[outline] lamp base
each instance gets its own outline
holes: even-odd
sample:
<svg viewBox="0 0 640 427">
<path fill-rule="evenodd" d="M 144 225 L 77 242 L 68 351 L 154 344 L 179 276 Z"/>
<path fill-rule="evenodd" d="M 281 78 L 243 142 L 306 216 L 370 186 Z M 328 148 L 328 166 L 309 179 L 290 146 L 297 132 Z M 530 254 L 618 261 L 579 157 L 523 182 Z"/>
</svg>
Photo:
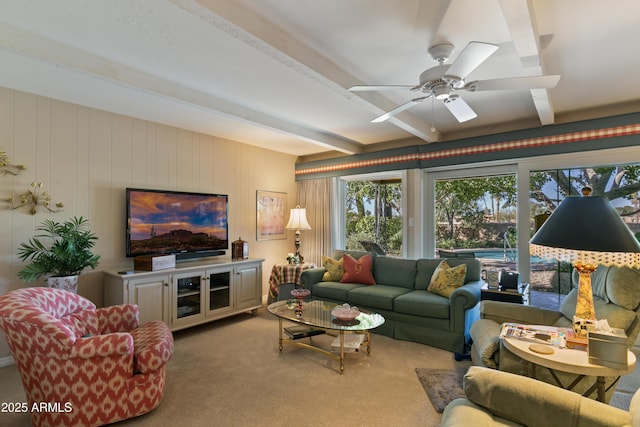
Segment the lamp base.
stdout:
<svg viewBox="0 0 640 427">
<path fill-rule="evenodd" d="M 573 321 L 574 331 L 579 337 L 587 337 L 587 332 L 595 326 L 595 313 L 591 280 L 591 273 L 597 268 L 593 265 L 587 264 L 576 263 L 574 267 L 579 274 L 579 281 L 575 315 Z"/>
<path fill-rule="evenodd" d="M 295 235 L 295 246 L 296 250 L 295 254 L 299 264 L 303 264 L 303 258 L 299 251 L 299 249 L 301 242 L 300 234 L 300 230 L 296 230 Z"/>
</svg>

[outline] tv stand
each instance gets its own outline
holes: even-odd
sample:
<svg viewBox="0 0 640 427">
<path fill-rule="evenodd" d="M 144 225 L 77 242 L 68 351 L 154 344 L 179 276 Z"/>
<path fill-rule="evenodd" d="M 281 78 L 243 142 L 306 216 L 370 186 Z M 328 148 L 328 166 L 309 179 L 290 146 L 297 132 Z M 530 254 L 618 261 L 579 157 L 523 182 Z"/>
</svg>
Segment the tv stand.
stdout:
<svg viewBox="0 0 640 427">
<path fill-rule="evenodd" d="M 208 259 L 191 262 L 182 262 L 172 268 L 153 271 L 104 271 L 104 304 L 108 306 L 126 303 L 138 304 L 140 311 L 140 323 L 158 319 L 163 321 L 174 331 L 249 311 L 255 313 L 258 308 L 262 306 L 262 264 L 265 259 L 246 259 L 234 261 L 227 259 Z"/>
</svg>

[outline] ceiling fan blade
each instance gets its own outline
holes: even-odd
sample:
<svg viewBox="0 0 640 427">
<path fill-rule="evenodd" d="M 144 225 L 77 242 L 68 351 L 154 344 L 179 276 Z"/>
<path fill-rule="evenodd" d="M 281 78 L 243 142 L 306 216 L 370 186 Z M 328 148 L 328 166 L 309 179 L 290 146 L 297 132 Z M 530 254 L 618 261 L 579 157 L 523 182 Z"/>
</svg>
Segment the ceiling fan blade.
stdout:
<svg viewBox="0 0 640 427">
<path fill-rule="evenodd" d="M 377 86 L 371 85 L 357 85 L 349 88 L 348 90 L 353 92 L 360 91 L 379 91 L 390 90 L 407 89 L 411 89 L 415 87 L 412 85 L 381 85 Z"/>
<path fill-rule="evenodd" d="M 430 97 L 430 95 L 425 97 L 415 98 L 405 103 L 398 106 L 391 110 L 372 120 L 371 123 L 377 123 L 385 121 L 399 113 L 413 106 L 418 103 L 422 102 Z"/>
<path fill-rule="evenodd" d="M 481 42 L 474 41 L 467 44 L 467 45 L 447 70 L 445 77 L 450 77 L 454 79 L 462 80 L 488 58 L 498 49 L 497 45 Z"/>
<path fill-rule="evenodd" d="M 473 119 L 477 117 L 477 115 L 465 101 L 461 98 L 455 95 L 453 95 L 446 99 L 444 102 L 445 107 L 451 112 L 460 123 Z"/>
<path fill-rule="evenodd" d="M 544 76 L 536 76 L 483 80 L 470 82 L 465 85 L 464 89 L 472 92 L 479 91 L 502 90 L 517 90 L 540 89 L 549 89 L 556 86 L 560 79 L 560 75 L 546 75 Z"/>
</svg>

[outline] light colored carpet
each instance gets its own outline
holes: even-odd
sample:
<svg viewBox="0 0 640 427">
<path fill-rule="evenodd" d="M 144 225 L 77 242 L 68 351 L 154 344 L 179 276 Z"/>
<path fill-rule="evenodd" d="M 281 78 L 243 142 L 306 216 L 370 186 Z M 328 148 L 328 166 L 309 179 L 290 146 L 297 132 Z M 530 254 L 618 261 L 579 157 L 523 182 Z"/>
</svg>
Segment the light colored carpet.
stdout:
<svg viewBox="0 0 640 427">
<path fill-rule="evenodd" d="M 462 386 L 463 384 L 463 378 L 468 369 L 467 366 L 463 368 L 460 367 L 452 369 L 444 369 L 416 368 L 416 373 L 420 381 L 436 412 L 443 413 L 444 409 L 452 400 L 465 396 Z"/>
<path fill-rule="evenodd" d="M 338 363 L 321 354 L 288 346 L 281 355 L 278 350 L 278 320 L 261 308 L 256 316 L 244 314 L 175 333 L 175 350 L 173 359 L 169 362 L 165 394 L 160 406 L 149 414 L 116 424 L 116 426 L 301 426 L 438 426 L 442 415 L 435 411 L 416 376 L 415 368 L 451 369 L 470 365 L 469 361 L 455 362 L 452 353 L 424 345 L 392 339 L 374 334 L 372 340 L 372 353 L 368 357 L 365 352 L 347 355 L 344 375 L 338 375 Z M 0 402 L 25 400 L 15 367 L 0 368 Z M 0 426 L 29 426 L 28 415 L 0 414 Z M 323 335 L 312 338 L 316 344 L 330 345 L 334 337 Z"/>
<path fill-rule="evenodd" d="M 175 350 L 173 359 L 169 362 L 165 395 L 159 407 L 147 415 L 119 423 L 114 426 L 185 426 L 326 426 L 438 426 L 441 418 L 429 400 L 416 374 L 416 368 L 444 369 L 469 368 L 469 361 L 456 362 L 450 352 L 419 344 L 395 340 L 374 334 L 371 357 L 363 353 L 347 354 L 345 375 L 338 375 L 337 363 L 318 353 L 286 346 L 283 353 L 279 354 L 277 340 L 277 319 L 261 308 L 256 316 L 244 314 L 175 333 Z M 0 402 L 26 402 L 15 366 L 0 368 Z M 627 409 L 629 396 L 637 389 L 640 376 L 637 372 L 622 379 L 611 405 Z M 27 414 L 0 413 L 0 427 L 26 427 L 31 425 Z M 330 345 L 332 336 L 313 337 L 314 342 Z"/>
</svg>

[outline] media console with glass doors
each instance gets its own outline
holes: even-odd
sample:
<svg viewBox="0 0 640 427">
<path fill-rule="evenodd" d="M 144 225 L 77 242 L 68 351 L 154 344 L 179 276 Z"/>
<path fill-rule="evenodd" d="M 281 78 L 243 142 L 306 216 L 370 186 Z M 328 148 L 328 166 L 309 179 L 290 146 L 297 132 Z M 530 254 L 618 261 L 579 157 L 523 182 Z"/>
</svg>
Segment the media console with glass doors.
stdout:
<svg viewBox="0 0 640 427">
<path fill-rule="evenodd" d="M 134 271 L 126 273 L 105 270 L 104 289 L 104 304 L 108 306 L 126 303 L 138 304 L 140 312 L 140 323 L 158 319 L 163 321 L 173 330 L 178 330 L 248 311 L 255 312 L 262 304 L 262 267 L 263 259 L 223 260 L 210 259 L 194 262 L 179 263 L 173 268 L 154 271 Z"/>
</svg>

